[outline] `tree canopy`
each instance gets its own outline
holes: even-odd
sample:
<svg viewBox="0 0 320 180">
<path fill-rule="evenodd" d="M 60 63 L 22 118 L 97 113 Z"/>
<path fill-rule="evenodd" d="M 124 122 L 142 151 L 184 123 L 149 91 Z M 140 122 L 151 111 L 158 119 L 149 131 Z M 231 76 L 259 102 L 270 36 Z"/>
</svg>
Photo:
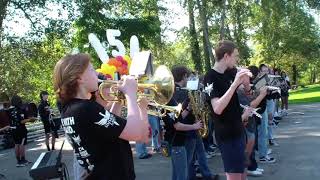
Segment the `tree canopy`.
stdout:
<svg viewBox="0 0 320 180">
<path fill-rule="evenodd" d="M 183 64 L 196 71 L 203 73 L 212 67 L 215 60 L 213 49 L 219 40 L 228 39 L 236 43 L 240 52 L 240 65 L 257 65 L 265 63 L 274 68 L 278 68 L 287 72 L 295 84 L 312 84 L 320 81 L 320 33 L 319 29 L 320 5 L 319 0 L 211 0 L 178 0 L 173 4 L 167 0 L 141 0 L 137 1 L 117 0 L 92 0 L 88 1 L 76 0 L 27 0 L 23 1 L 13 0 L 0 0 L 0 66 L 2 70 L 0 74 L 0 93 L 5 93 L 9 96 L 19 94 L 29 101 L 38 101 L 38 95 L 41 90 L 46 90 L 53 94 L 52 75 L 55 63 L 62 57 L 76 48 L 81 52 L 89 53 L 93 57 L 96 68 L 101 64 L 96 52 L 89 43 L 88 34 L 93 32 L 102 42 L 110 55 L 110 50 L 106 35 L 106 29 L 119 29 L 121 33 L 120 39 L 128 50 L 131 36 L 136 35 L 139 40 L 141 50 L 151 50 L 154 57 L 154 65 L 166 64 L 170 67 L 176 64 Z M 164 36 L 165 32 L 171 30 L 173 25 L 181 23 L 177 17 L 177 13 L 185 15 L 189 21 L 183 28 L 174 30 L 175 38 L 170 40 Z M 14 34 L 18 31 L 16 25 L 27 24 L 26 34 L 21 35 Z M 173 12 L 168 10 L 168 6 L 180 6 L 184 12 Z M 50 101 L 54 102 L 53 96 Z"/>
</svg>

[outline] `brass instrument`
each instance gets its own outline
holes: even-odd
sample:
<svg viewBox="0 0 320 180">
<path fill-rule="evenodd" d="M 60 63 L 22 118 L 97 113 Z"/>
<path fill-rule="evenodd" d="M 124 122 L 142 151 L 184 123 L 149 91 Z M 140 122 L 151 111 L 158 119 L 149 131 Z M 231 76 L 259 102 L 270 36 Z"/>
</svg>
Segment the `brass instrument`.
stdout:
<svg viewBox="0 0 320 180">
<path fill-rule="evenodd" d="M 167 67 L 163 65 L 158 67 L 155 71 L 154 75 L 150 78 L 139 78 L 138 81 L 138 97 L 142 97 L 140 96 L 147 97 L 150 101 L 154 101 L 157 104 L 162 104 L 160 105 L 166 104 L 169 102 L 173 95 L 174 89 L 174 81 L 173 76 L 171 72 Z M 107 101 L 112 101 L 121 102 L 125 101 L 125 97 L 123 93 L 118 90 L 117 89 L 117 85 L 120 81 L 104 80 L 99 86 L 99 92 L 102 98 Z M 102 92 L 106 89 L 110 90 L 109 96 L 111 97 L 104 96 L 106 95 Z M 145 93 L 146 89 L 150 93 Z M 111 99 L 109 98 L 112 97 Z"/>
<path fill-rule="evenodd" d="M 167 67 L 162 65 L 158 67 L 155 71 L 154 75 L 150 78 L 142 77 L 138 78 L 138 97 L 146 97 L 150 101 L 149 106 L 155 107 L 155 110 L 148 110 L 148 114 L 157 116 L 161 117 L 165 115 L 158 110 L 164 109 L 166 114 L 167 111 L 173 112 L 176 118 L 181 114 L 182 105 L 174 106 L 168 106 L 164 105 L 169 102 L 173 95 L 174 91 L 174 81 L 173 76 L 171 72 Z M 119 81 L 108 80 L 104 80 L 99 86 L 99 92 L 102 98 L 107 101 L 112 102 L 125 102 L 125 98 L 124 94 L 117 89 L 117 84 L 118 86 Z M 109 90 L 108 96 L 105 96 L 105 89 Z"/>
<path fill-rule="evenodd" d="M 197 120 L 199 120 L 203 121 L 203 128 L 199 129 L 198 131 L 200 135 L 202 138 L 206 138 L 208 136 L 209 132 L 208 126 L 209 116 L 209 109 L 207 104 L 205 101 L 204 93 L 199 90 L 195 90 L 193 91 L 188 91 L 188 95 L 190 99 L 190 104 L 192 108 L 194 114 Z"/>
<path fill-rule="evenodd" d="M 182 110 L 182 105 L 181 103 L 176 106 L 169 106 L 156 104 L 150 103 L 149 105 L 153 107 L 155 107 L 155 109 L 151 110 L 149 108 L 148 113 L 148 114 L 160 117 L 164 117 L 167 113 L 168 110 L 170 112 L 173 113 L 174 117 L 177 118 L 178 118 Z M 163 108 L 164 112 L 162 113 L 161 111 Z"/>
</svg>

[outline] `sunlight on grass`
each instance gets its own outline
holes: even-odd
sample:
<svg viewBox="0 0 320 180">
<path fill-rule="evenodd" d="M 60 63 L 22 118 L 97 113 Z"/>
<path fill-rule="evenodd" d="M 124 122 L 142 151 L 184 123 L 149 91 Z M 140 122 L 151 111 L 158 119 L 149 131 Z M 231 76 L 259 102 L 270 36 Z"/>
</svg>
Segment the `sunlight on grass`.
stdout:
<svg viewBox="0 0 320 180">
<path fill-rule="evenodd" d="M 301 103 L 307 103 L 316 102 L 320 102 L 320 85 L 318 84 L 314 85 L 307 86 L 306 88 L 301 88 L 297 90 L 292 91 L 290 92 L 289 101 L 290 104 Z"/>
</svg>

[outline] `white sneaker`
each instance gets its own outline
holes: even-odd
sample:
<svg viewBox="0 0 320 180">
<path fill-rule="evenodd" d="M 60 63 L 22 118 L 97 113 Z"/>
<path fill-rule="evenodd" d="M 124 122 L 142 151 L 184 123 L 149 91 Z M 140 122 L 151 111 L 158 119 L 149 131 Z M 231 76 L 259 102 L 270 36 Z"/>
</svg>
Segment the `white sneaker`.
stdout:
<svg viewBox="0 0 320 180">
<path fill-rule="evenodd" d="M 267 155 L 266 157 L 260 157 L 260 163 L 275 163 L 276 161 L 276 159 Z"/>
<path fill-rule="evenodd" d="M 212 155 L 211 155 L 207 153 L 205 153 L 206 155 L 207 160 L 208 159 L 212 158 Z"/>
<path fill-rule="evenodd" d="M 272 149 L 269 148 L 267 151 L 267 155 L 273 154 L 272 153 Z"/>
<path fill-rule="evenodd" d="M 259 171 L 263 173 L 264 171 L 265 170 L 261 168 L 257 168 L 256 171 Z"/>
<path fill-rule="evenodd" d="M 250 176 L 256 176 L 254 177 L 262 176 L 262 172 L 260 171 L 254 170 L 256 171 L 251 171 L 247 170 L 247 175 Z"/>
</svg>

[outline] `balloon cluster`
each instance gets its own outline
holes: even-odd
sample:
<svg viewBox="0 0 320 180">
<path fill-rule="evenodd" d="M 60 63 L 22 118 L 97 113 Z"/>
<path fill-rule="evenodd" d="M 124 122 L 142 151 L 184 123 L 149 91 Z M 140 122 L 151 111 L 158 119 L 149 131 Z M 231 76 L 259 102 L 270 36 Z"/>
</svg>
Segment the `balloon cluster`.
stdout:
<svg viewBox="0 0 320 180">
<path fill-rule="evenodd" d="M 126 75 L 128 74 L 131 63 L 131 60 L 129 56 L 125 55 L 126 56 L 118 56 L 114 58 L 109 59 L 109 61 L 107 62 L 102 64 L 100 68 L 96 70 L 99 73 L 104 75 L 106 79 L 114 79 L 114 76 L 117 71 L 121 77 L 121 75 Z"/>
</svg>

